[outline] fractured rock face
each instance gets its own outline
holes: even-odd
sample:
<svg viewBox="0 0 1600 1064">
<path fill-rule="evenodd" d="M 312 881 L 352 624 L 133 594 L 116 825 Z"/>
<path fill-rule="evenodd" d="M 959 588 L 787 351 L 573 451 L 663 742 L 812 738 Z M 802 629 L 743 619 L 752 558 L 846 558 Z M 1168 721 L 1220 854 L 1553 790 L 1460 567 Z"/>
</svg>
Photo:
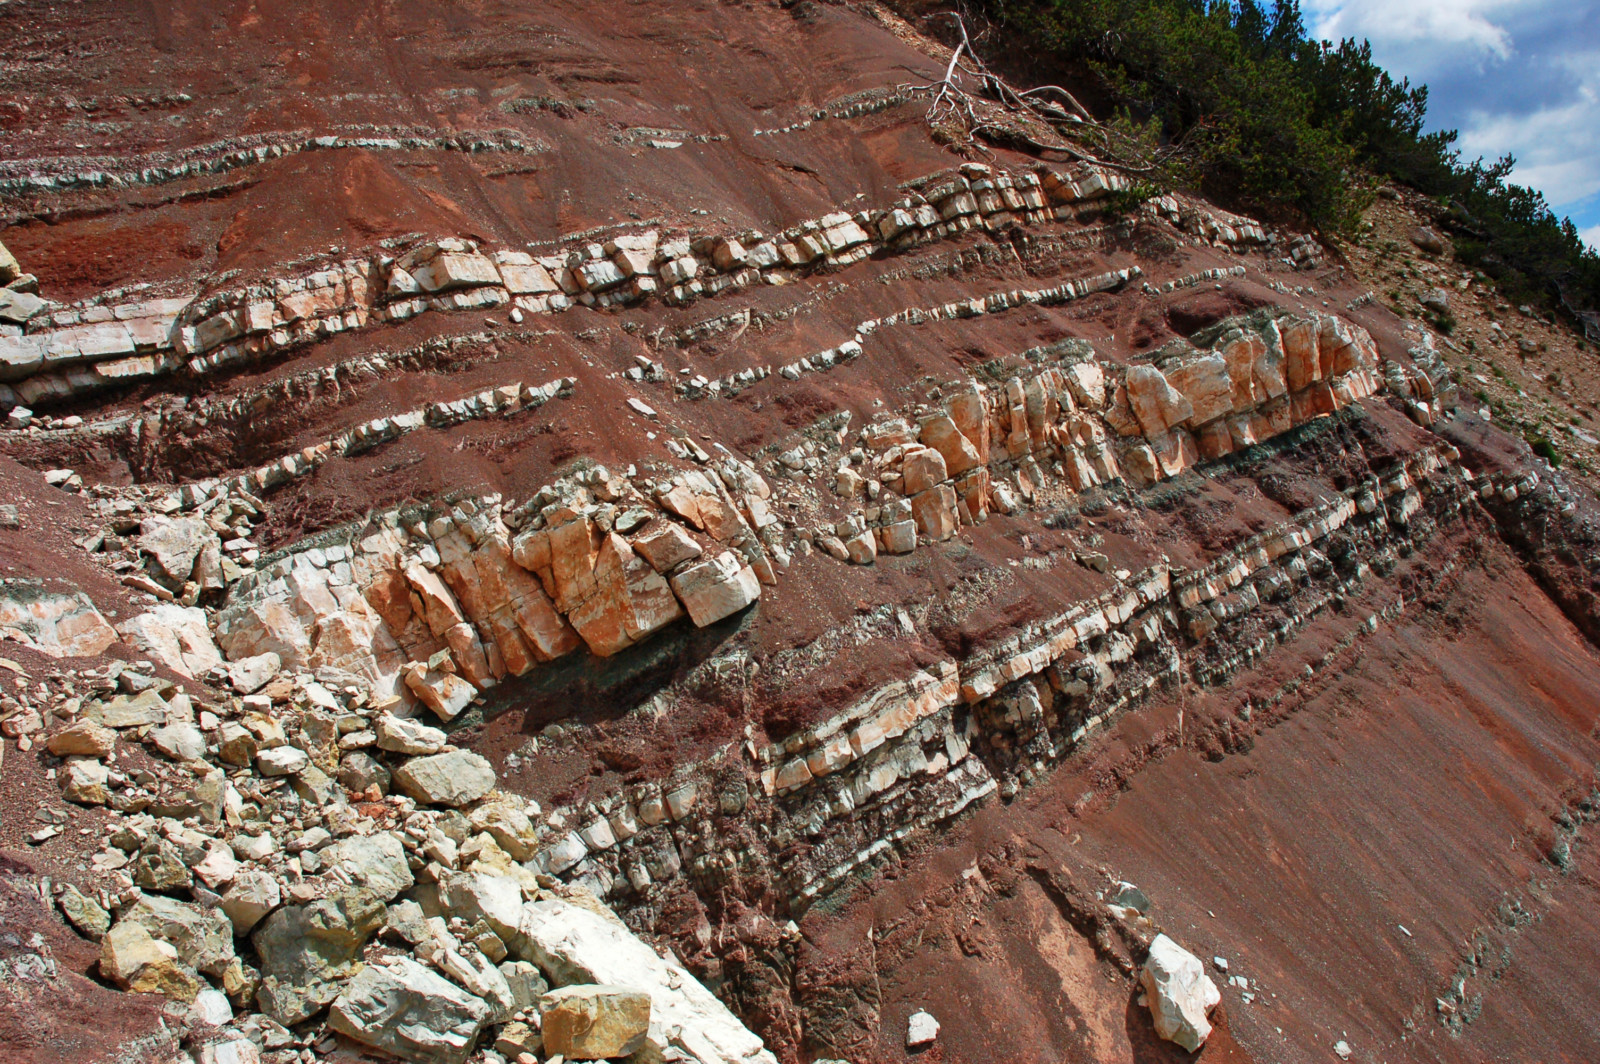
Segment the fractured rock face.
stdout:
<svg viewBox="0 0 1600 1064">
<path fill-rule="evenodd" d="M 760 598 L 760 582 L 750 567 L 744 564 L 733 551 L 724 551 L 719 555 L 683 569 L 671 578 L 671 586 L 697 627 L 706 627 L 743 609 Z"/>
<path fill-rule="evenodd" d="M 1220 993 L 1213 982 L 1205 975 L 1202 962 L 1163 933 L 1152 944 L 1141 973 L 1141 983 L 1145 990 L 1157 1033 L 1163 1038 L 1174 1042 L 1190 1052 L 1198 1051 L 1212 1032 L 1207 1014 L 1220 1002 Z"/>
<path fill-rule="evenodd" d="M 1201 425 L 1232 411 L 1233 404 L 1233 390 L 1225 359 L 1219 355 L 1209 355 L 1183 363 L 1166 374 L 1169 384 L 1190 404 L 1192 412 L 1190 420 L 1193 425 Z"/>
<path fill-rule="evenodd" d="M 627 1056 L 641 1048 L 650 1025 L 651 999 L 647 993 L 617 986 L 583 984 L 564 987 L 545 994 L 539 1002 L 543 1043 L 547 1052 L 560 1054 L 570 1059 L 589 1060 Z"/>
<path fill-rule="evenodd" d="M 1130 366 L 1127 372 L 1126 382 L 1127 396 L 1145 436 L 1153 437 L 1165 434 L 1170 428 L 1185 423 L 1195 412 L 1189 400 L 1171 384 L 1161 371 L 1152 366 Z"/>
<path fill-rule="evenodd" d="M 270 914 L 255 930 L 251 938 L 260 957 L 263 980 L 257 999 L 263 1010 L 281 1023 L 294 1024 L 312 1015 L 338 995 L 337 981 L 348 973 L 366 941 L 384 925 L 385 905 L 372 891 L 353 888 L 307 904 L 286 906 Z"/>
<path fill-rule="evenodd" d="M 328 1027 L 362 1044 L 415 1064 L 462 1064 L 473 1049 L 480 1032 L 492 1017 L 489 1006 L 415 961 L 404 957 L 392 957 L 386 965 L 367 965 L 346 986 L 330 1008 Z"/>
<path fill-rule="evenodd" d="M 672 1033 L 670 1042 L 701 1061 L 735 1064 L 773 1064 L 775 1059 L 764 1047 L 760 1039 L 744 1027 L 723 1004 L 682 967 L 661 957 L 631 934 L 620 921 L 560 899 L 548 898 L 525 905 L 521 926 L 527 957 L 560 983 L 628 986 L 650 994 L 651 1022 Z"/>
<path fill-rule="evenodd" d="M 210 669 L 223 663 L 222 656 L 213 639 L 204 610 L 163 602 L 120 624 L 117 630 L 134 645 L 179 674 L 193 678 L 202 676 Z"/>
<path fill-rule="evenodd" d="M 683 608 L 666 581 L 653 566 L 638 556 L 621 536 L 611 533 L 604 538 L 596 555 L 583 599 L 572 607 L 568 619 L 593 652 L 600 656 L 611 656 L 683 616 Z"/>
</svg>

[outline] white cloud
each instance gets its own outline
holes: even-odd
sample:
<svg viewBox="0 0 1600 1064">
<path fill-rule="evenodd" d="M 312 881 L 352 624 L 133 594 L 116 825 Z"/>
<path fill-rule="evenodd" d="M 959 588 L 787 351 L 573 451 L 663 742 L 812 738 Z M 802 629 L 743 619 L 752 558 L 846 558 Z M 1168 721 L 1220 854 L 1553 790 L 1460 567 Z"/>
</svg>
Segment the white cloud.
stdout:
<svg viewBox="0 0 1600 1064">
<path fill-rule="evenodd" d="M 1586 243 L 1589 248 L 1597 253 L 1600 253 L 1600 224 L 1599 224 L 1580 230 L 1580 237 Z"/>
<path fill-rule="evenodd" d="M 1542 190 L 1552 204 L 1575 204 L 1600 192 L 1600 51 L 1561 57 L 1575 85 L 1575 95 L 1562 105 L 1541 108 L 1528 114 L 1499 114 L 1474 109 L 1458 143 L 1467 159 L 1482 155 L 1492 159 L 1510 151 L 1518 161 L 1511 180 Z"/>
<path fill-rule="evenodd" d="M 1518 160 L 1512 181 L 1541 190 L 1559 215 L 1571 212 L 1580 225 L 1593 225 L 1600 213 L 1600 0 L 1305 0 L 1314 35 L 1327 39 L 1364 38 L 1372 42 L 1375 59 L 1395 75 L 1430 85 L 1430 127 L 1460 129 L 1457 146 L 1467 161 L 1481 156 L 1492 161 L 1510 152 Z"/>
<path fill-rule="evenodd" d="M 1353 0 L 1312 0 L 1310 7 L 1317 19 L 1313 32 L 1318 37 L 1337 41 L 1348 37 L 1365 38 L 1390 46 L 1391 51 L 1406 52 L 1415 64 L 1401 71 L 1414 77 L 1428 73 L 1439 62 L 1460 61 L 1462 51 L 1472 54 L 1474 60 L 1509 58 L 1514 50 L 1512 35 L 1494 16 L 1524 5 L 1524 0 Z M 1408 48 L 1415 43 L 1424 47 Z"/>
</svg>

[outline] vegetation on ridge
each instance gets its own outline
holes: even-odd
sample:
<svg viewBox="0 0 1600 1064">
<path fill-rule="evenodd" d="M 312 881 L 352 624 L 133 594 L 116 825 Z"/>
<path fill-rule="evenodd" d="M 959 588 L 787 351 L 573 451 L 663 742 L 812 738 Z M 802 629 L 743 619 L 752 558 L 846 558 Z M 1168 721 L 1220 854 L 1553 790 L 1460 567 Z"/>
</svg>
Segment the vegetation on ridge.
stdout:
<svg viewBox="0 0 1600 1064">
<path fill-rule="evenodd" d="M 1508 297 L 1561 307 L 1570 314 L 1600 311 L 1600 256 L 1586 249 L 1570 219 L 1558 219 L 1539 192 L 1507 182 L 1515 160 L 1462 162 L 1453 131 L 1424 133 L 1428 89 L 1395 79 L 1375 63 L 1367 41 L 1320 42 L 1309 39 L 1297 0 L 1275 0 L 1269 11 L 1256 0 L 971 0 L 961 6 L 978 52 L 1013 78 L 1067 82 L 1081 87 L 1118 129 L 1181 148 L 1163 161 L 1163 181 L 1197 189 L 1214 199 L 1277 218 L 1294 217 L 1325 231 L 1352 236 L 1380 178 L 1396 180 L 1437 199 L 1455 241 L 1457 256 L 1494 278 Z"/>
</svg>

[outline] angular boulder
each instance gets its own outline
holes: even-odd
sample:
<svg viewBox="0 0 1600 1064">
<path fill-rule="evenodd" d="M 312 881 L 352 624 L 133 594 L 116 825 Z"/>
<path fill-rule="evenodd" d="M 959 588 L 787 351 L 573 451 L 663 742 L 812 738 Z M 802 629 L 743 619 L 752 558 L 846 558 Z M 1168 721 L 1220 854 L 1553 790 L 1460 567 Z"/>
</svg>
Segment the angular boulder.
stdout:
<svg viewBox="0 0 1600 1064">
<path fill-rule="evenodd" d="M 468 804 L 485 796 L 495 786 L 496 776 L 489 762 L 478 754 L 463 750 L 410 759 L 393 772 L 394 783 L 406 794 L 422 803 L 455 807 Z"/>
<path fill-rule="evenodd" d="M 1157 1034 L 1191 1052 L 1196 1052 L 1204 1043 L 1212 1030 L 1207 1015 L 1220 1001 L 1220 993 L 1215 985 L 1204 973 L 1202 962 L 1163 933 L 1152 944 L 1141 973 L 1141 983 L 1145 991 Z"/>
<path fill-rule="evenodd" d="M 107 765 L 95 759 L 83 757 L 68 758 L 60 774 L 63 797 L 67 800 L 82 805 L 106 805 L 112 800 L 108 786 L 109 770 Z"/>
<path fill-rule="evenodd" d="M 367 965 L 353 978 L 331 1005 L 327 1027 L 359 1043 L 413 1064 L 463 1064 L 492 1015 L 489 1006 L 415 961 L 398 956 L 385 965 Z"/>
<path fill-rule="evenodd" d="M 908 452 L 902 465 L 903 479 L 902 491 L 908 496 L 915 495 L 933 488 L 948 479 L 949 472 L 944 458 L 939 451 L 929 447 L 923 447 Z"/>
<path fill-rule="evenodd" d="M 115 985 L 136 993 L 154 993 L 187 1003 L 193 1001 L 202 984 L 193 971 L 182 965 L 173 946 L 154 937 L 138 922 L 120 921 L 103 937 L 99 965 L 101 974 Z"/>
<path fill-rule="evenodd" d="M 48 589 L 38 582 L 14 579 L 0 589 L 0 626 L 8 638 L 24 643 L 51 657 L 98 655 L 118 640 L 117 632 L 97 609 L 87 595 L 74 589 L 69 591 Z"/>
<path fill-rule="evenodd" d="M 708 1064 L 777 1064 L 758 1036 L 750 1031 L 711 993 L 678 963 L 664 959 L 632 934 L 615 916 L 550 896 L 524 906 L 518 946 L 526 959 L 535 963 L 559 985 L 594 984 L 631 987 L 650 994 L 652 1023 L 669 1034 L 670 1043 Z"/>
<path fill-rule="evenodd" d="M 719 555 L 688 567 L 671 578 L 671 586 L 697 627 L 705 627 L 740 611 L 760 598 L 760 582 L 753 570 L 732 551 L 724 551 Z"/>
<path fill-rule="evenodd" d="M 119 924 L 132 923 L 141 927 L 153 937 L 171 945 L 183 965 L 209 975 L 219 976 L 235 958 L 232 924 L 222 913 L 158 895 L 144 895 L 124 914 Z"/>
<path fill-rule="evenodd" d="M 221 907 L 233 926 L 235 934 L 241 936 L 248 934 L 281 902 L 281 890 L 277 881 L 270 873 L 256 869 L 248 869 L 237 874 L 232 885 L 222 897 Z"/>
<path fill-rule="evenodd" d="M 542 1039 L 546 1052 L 580 1060 L 594 1060 L 631 1055 L 642 1047 L 650 1026 L 651 998 L 646 992 L 618 986 L 589 984 L 568 986 L 546 993 L 539 1001 Z"/>
<path fill-rule="evenodd" d="M 477 688 L 471 683 L 452 672 L 430 669 L 420 665 L 407 667 L 404 675 L 406 686 L 441 720 L 450 721 L 460 714 L 478 693 Z"/>
<path fill-rule="evenodd" d="M 148 733 L 147 740 L 164 756 L 177 762 L 192 762 L 202 759 L 206 751 L 206 740 L 203 732 L 194 724 L 178 722 L 154 728 Z"/>
<path fill-rule="evenodd" d="M 416 720 L 385 714 L 378 718 L 375 729 L 378 748 L 383 750 L 408 756 L 424 756 L 439 752 L 447 743 L 446 732 L 430 727 Z"/>
<path fill-rule="evenodd" d="M 281 658 L 275 653 L 270 651 L 243 658 L 228 665 L 228 681 L 235 691 L 241 695 L 253 694 L 264 686 L 275 676 L 282 666 Z"/>
<path fill-rule="evenodd" d="M 512 878 L 481 872 L 458 872 L 441 876 L 438 887 L 439 905 L 448 915 L 459 917 L 471 925 L 482 919 L 508 945 L 516 945 L 522 916 L 523 892 L 519 884 Z"/>
<path fill-rule="evenodd" d="M 115 749 L 117 733 L 111 729 L 86 719 L 77 723 L 51 737 L 47 745 L 49 752 L 60 757 L 78 756 L 104 758 Z"/>
<path fill-rule="evenodd" d="M 666 574 L 681 563 L 700 556 L 702 549 L 682 527 L 669 521 L 663 521 L 657 527 L 635 539 L 632 544 L 634 551 L 643 558 L 659 573 Z"/>
<path fill-rule="evenodd" d="M 341 869 L 358 887 L 364 887 L 386 902 L 412 887 L 415 881 L 407 860 L 407 854 L 399 838 L 389 832 L 379 832 L 371 835 L 352 835 L 320 851 L 319 855 L 327 867 Z"/>
<path fill-rule="evenodd" d="M 386 914 L 384 903 L 369 890 L 353 888 L 311 903 L 281 907 L 261 922 L 251 937 L 261 961 L 262 984 L 257 999 L 262 1010 L 279 1022 L 290 1026 L 312 1016 L 338 994 L 337 981 L 347 975 L 368 939 L 383 926 Z"/>
<path fill-rule="evenodd" d="M 68 920 L 79 932 L 92 939 L 98 941 L 102 939 L 111 926 L 110 914 L 99 904 L 71 885 L 66 885 L 57 898 L 57 903 Z"/>
<path fill-rule="evenodd" d="M 310 762 L 307 754 L 297 747 L 284 745 L 261 751 L 257 756 L 257 769 L 263 776 L 272 777 L 286 776 L 300 771 L 308 766 Z"/>
<path fill-rule="evenodd" d="M 161 603 L 119 625 L 117 629 L 131 644 L 181 675 L 196 678 L 224 662 L 210 631 L 205 611 L 197 607 L 186 607 L 173 603 Z"/>
<path fill-rule="evenodd" d="M 179 590 L 192 574 L 200 552 L 213 535 L 203 519 L 195 517 L 174 518 L 152 517 L 143 521 L 137 543 L 139 549 L 150 561 L 149 569 L 152 576 L 173 591 Z"/>
</svg>

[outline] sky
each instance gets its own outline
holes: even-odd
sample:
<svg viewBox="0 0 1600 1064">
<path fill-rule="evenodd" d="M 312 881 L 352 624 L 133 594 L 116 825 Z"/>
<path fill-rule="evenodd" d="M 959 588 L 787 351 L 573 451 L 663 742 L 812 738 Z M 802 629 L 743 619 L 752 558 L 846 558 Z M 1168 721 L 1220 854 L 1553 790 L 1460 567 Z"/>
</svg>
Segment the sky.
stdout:
<svg viewBox="0 0 1600 1064">
<path fill-rule="evenodd" d="M 1481 156 L 1492 161 L 1510 152 L 1518 162 L 1510 180 L 1542 191 L 1558 217 L 1571 217 L 1590 246 L 1600 251 L 1600 0 L 1301 0 L 1307 28 L 1315 37 L 1337 41 L 1347 37 L 1370 39 L 1376 60 L 1396 76 L 1429 86 L 1428 128 L 1459 130 L 1457 145 L 1466 161 Z"/>
</svg>

